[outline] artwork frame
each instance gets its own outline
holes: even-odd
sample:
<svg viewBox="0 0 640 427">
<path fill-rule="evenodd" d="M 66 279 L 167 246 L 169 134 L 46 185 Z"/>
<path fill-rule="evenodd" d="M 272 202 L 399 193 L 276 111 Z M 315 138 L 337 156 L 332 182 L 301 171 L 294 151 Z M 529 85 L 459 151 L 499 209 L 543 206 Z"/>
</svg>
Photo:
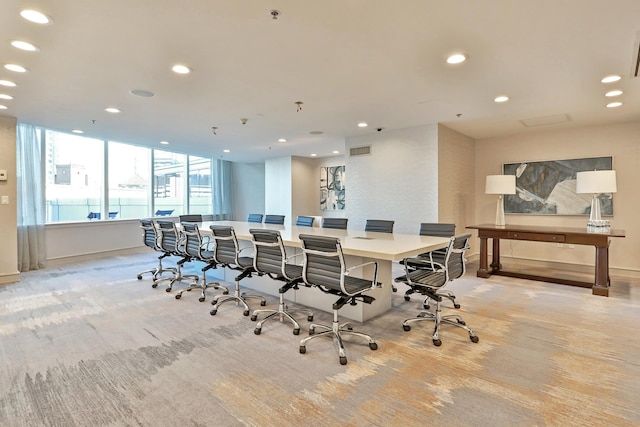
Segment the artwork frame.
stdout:
<svg viewBox="0 0 640 427">
<path fill-rule="evenodd" d="M 320 206 L 321 210 L 345 210 L 345 197 L 346 193 L 345 189 L 346 185 L 345 176 L 345 165 L 337 166 L 320 167 Z"/>
<path fill-rule="evenodd" d="M 504 163 L 503 168 L 503 175 L 516 175 L 516 195 L 504 195 L 504 214 L 545 215 L 589 215 L 592 194 L 576 194 L 576 172 L 596 170 L 613 170 L 613 156 L 599 157 L 543 161 Z M 600 194 L 601 216 L 613 216 L 613 194 Z"/>
</svg>

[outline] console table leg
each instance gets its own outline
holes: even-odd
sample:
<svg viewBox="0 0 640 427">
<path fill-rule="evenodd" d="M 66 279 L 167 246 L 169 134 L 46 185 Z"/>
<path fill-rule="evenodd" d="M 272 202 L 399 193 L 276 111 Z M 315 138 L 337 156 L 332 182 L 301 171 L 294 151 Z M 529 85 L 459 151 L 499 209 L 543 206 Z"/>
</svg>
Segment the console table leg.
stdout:
<svg viewBox="0 0 640 427">
<path fill-rule="evenodd" d="M 488 243 L 486 237 L 480 237 L 480 247 L 479 264 L 479 268 L 477 272 L 477 277 L 486 278 L 490 277 L 491 273 L 488 269 Z"/>
<path fill-rule="evenodd" d="M 501 270 L 502 267 L 500 261 L 500 239 L 494 237 L 492 240 L 493 240 L 492 258 L 492 262 L 490 266 L 492 271 Z"/>
<path fill-rule="evenodd" d="M 603 247 L 596 246 L 595 273 L 595 282 L 592 288 L 592 294 L 600 296 L 609 296 L 609 270 L 608 247 L 609 246 Z"/>
</svg>

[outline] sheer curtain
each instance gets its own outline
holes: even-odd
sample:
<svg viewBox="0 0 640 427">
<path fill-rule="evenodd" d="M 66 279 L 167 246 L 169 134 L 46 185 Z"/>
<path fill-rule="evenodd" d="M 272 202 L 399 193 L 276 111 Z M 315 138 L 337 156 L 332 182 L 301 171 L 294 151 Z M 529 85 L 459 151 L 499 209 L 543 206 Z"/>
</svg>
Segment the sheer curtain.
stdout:
<svg viewBox="0 0 640 427">
<path fill-rule="evenodd" d="M 18 270 L 22 272 L 44 268 L 46 263 L 44 226 L 45 220 L 45 207 L 42 184 L 41 142 L 41 131 L 35 126 L 19 123 L 17 127 L 17 211 L 18 221 L 17 226 L 18 248 Z"/>
<path fill-rule="evenodd" d="M 213 173 L 212 187 L 213 197 L 213 208 L 214 218 L 217 220 L 233 220 L 232 187 L 232 171 L 231 162 L 218 159 L 214 160 L 212 165 Z"/>
</svg>

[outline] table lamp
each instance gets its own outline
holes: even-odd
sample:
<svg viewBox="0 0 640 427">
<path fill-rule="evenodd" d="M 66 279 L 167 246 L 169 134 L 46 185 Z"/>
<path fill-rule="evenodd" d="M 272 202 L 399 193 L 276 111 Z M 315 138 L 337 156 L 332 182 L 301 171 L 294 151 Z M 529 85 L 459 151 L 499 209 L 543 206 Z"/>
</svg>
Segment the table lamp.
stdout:
<svg viewBox="0 0 640 427">
<path fill-rule="evenodd" d="M 617 191 L 616 174 L 615 170 L 596 170 L 592 171 L 577 172 L 576 181 L 576 193 L 590 193 L 593 195 L 591 200 L 590 217 L 587 223 L 587 227 L 609 227 L 611 223 L 607 220 L 602 220 L 601 215 L 601 208 L 599 195 L 605 193 L 613 193 Z"/>
<path fill-rule="evenodd" d="M 486 177 L 485 194 L 498 194 L 495 224 L 497 226 L 505 226 L 505 221 L 503 199 L 504 194 L 516 194 L 515 175 L 490 175 Z"/>
</svg>

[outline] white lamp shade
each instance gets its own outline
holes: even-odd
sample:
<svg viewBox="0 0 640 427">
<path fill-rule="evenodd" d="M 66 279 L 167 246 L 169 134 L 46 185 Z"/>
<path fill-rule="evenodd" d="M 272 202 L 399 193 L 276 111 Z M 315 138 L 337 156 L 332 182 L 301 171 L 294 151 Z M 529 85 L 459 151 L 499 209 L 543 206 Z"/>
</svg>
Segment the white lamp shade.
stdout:
<svg viewBox="0 0 640 427">
<path fill-rule="evenodd" d="M 486 177 L 485 194 L 516 194 L 516 179 L 515 175 L 490 175 Z"/>
<path fill-rule="evenodd" d="M 597 171 L 590 171 L 578 172 L 576 178 L 576 193 L 591 193 L 595 194 L 606 193 L 613 193 L 617 191 L 616 174 L 615 170 L 601 170 Z"/>
</svg>

